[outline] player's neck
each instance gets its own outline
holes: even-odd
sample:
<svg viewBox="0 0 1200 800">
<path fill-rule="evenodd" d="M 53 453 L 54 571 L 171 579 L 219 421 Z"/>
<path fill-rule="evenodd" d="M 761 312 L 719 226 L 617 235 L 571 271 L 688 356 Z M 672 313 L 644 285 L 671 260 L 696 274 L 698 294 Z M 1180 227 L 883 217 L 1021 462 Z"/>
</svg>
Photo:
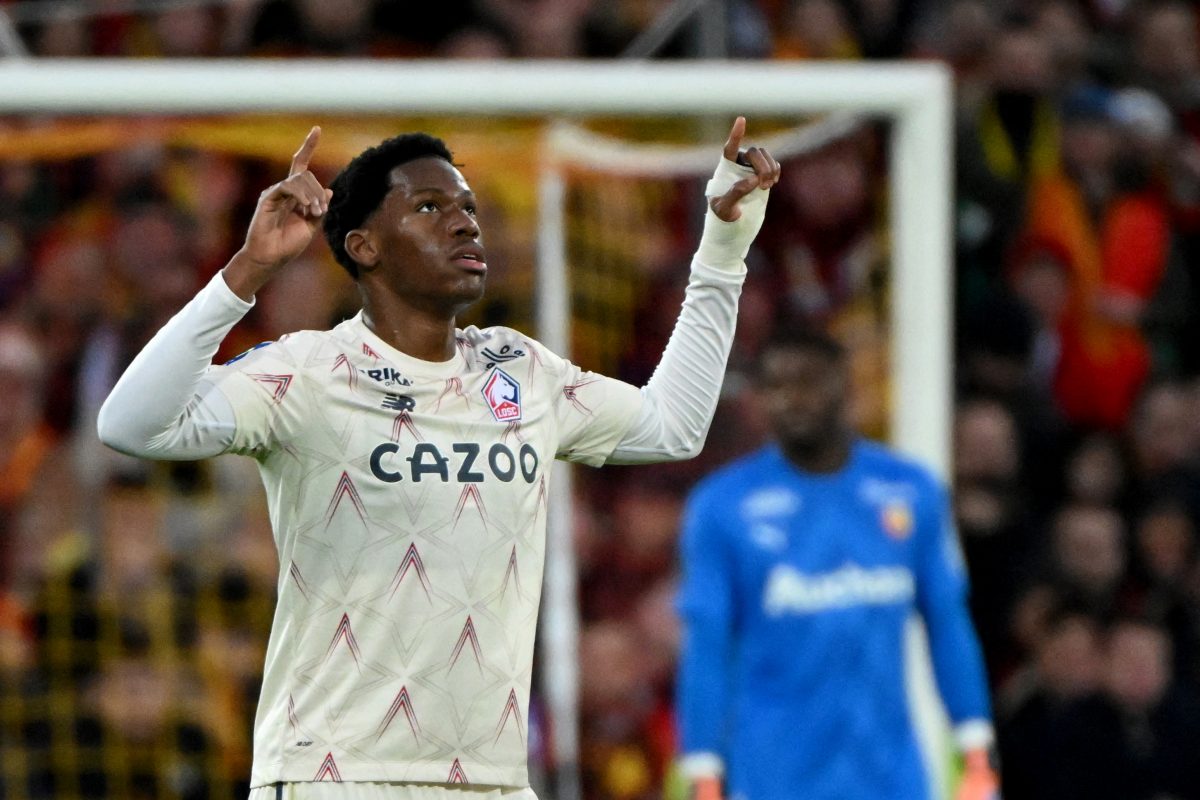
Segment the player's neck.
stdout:
<svg viewBox="0 0 1200 800">
<path fill-rule="evenodd" d="M 455 351 L 455 315 L 416 307 L 403 301 L 395 295 L 363 292 L 363 320 L 367 327 L 387 344 L 405 354 L 417 359 L 433 362 L 443 362 L 452 358 Z"/>
<path fill-rule="evenodd" d="M 801 471 L 816 474 L 832 474 L 840 471 L 849 463 L 854 439 L 853 435 L 847 430 L 820 442 L 781 442 L 781 447 L 786 458 Z"/>
</svg>

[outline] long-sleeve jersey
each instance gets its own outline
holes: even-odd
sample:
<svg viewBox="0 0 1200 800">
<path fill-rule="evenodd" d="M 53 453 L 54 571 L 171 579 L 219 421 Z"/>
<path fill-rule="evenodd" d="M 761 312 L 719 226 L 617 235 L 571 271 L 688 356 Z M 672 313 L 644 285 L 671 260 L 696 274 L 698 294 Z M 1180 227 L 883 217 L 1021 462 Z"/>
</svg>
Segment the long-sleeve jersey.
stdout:
<svg viewBox="0 0 1200 800">
<path fill-rule="evenodd" d="M 123 375 L 99 413 L 100 438 L 115 448 L 149 458 L 195 458 L 234 452 L 256 459 L 264 483 L 280 564 L 278 596 L 255 727 L 252 787 L 276 782 L 389 781 L 527 786 L 526 737 L 533 650 L 544 560 L 550 465 L 557 458 L 597 465 L 608 461 L 639 462 L 687 457 L 698 451 L 710 423 L 733 333 L 746 252 L 762 218 L 767 193 L 757 189 L 742 203 L 742 219 L 727 224 L 708 216 L 677 327 L 654 376 L 643 390 L 581 369 L 519 332 L 505 328 L 459 330 L 454 356 L 447 362 L 421 362 L 381 340 L 359 315 L 328 331 L 301 331 L 266 344 L 222 366 L 209 365 L 222 338 L 250 308 L 217 277 L 154 337 Z M 722 163 L 726 187 L 747 173 L 729 162 Z"/>
<path fill-rule="evenodd" d="M 925 619 L 938 688 L 953 722 L 965 730 L 989 729 L 990 710 L 981 655 L 967 609 L 965 572 L 943 490 L 928 472 L 874 444 L 859 441 L 844 469 L 829 475 L 804 474 L 791 464 L 777 445 L 771 445 L 710 476 L 694 492 L 687 507 L 683 543 L 684 576 L 678 604 L 685 627 L 677 706 L 683 756 L 725 766 L 728 796 L 734 800 L 847 800 L 910 800 L 931 796 L 905 692 L 905 624 L 915 610 Z"/>
</svg>

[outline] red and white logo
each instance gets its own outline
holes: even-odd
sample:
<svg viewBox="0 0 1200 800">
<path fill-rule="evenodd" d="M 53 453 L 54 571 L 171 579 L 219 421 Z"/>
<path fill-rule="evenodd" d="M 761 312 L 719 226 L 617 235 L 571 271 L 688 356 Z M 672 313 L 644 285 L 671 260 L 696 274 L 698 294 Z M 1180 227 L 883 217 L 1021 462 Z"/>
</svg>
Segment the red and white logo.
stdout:
<svg viewBox="0 0 1200 800">
<path fill-rule="evenodd" d="M 522 414 L 519 383 L 501 369 L 495 368 L 482 389 L 483 395 L 496 420 L 503 422 L 510 422 L 520 420 Z"/>
</svg>

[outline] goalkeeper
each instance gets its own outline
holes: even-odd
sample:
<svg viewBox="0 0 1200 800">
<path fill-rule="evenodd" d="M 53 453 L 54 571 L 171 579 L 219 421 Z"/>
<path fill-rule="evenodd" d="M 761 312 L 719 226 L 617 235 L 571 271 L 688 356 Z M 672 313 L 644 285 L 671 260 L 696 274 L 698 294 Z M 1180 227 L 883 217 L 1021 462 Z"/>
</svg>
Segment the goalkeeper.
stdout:
<svg viewBox="0 0 1200 800">
<path fill-rule="evenodd" d="M 691 781 L 696 800 L 718 800 L 724 793 L 736 800 L 911 800 L 932 797 L 907 704 L 904 651 L 906 620 L 917 611 L 926 622 L 938 685 L 967 761 L 957 800 L 992 800 L 999 791 L 988 757 L 993 737 L 983 663 L 965 601 L 967 587 L 958 543 L 943 490 L 925 469 L 855 436 L 847 415 L 848 373 L 845 353 L 834 340 L 819 334 L 791 330 L 770 340 L 760 357 L 755 381 L 777 441 L 705 479 L 689 499 L 683 534 L 683 579 L 679 604 L 686 630 L 677 689 L 683 775 Z"/>
</svg>

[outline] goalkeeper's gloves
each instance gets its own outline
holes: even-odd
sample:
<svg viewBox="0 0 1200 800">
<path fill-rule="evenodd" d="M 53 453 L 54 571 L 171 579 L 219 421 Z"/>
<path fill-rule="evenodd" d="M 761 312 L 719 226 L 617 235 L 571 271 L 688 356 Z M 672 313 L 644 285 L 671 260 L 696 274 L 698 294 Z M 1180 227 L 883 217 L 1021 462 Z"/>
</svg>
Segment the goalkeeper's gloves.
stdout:
<svg viewBox="0 0 1200 800">
<path fill-rule="evenodd" d="M 1000 791 L 999 780 L 988 751 L 985 747 L 965 752 L 963 772 L 955 796 L 955 800 L 1000 800 Z"/>
<path fill-rule="evenodd" d="M 710 776 L 693 779 L 691 786 L 691 790 L 689 794 L 689 800 L 723 800 L 722 787 L 720 778 L 716 776 Z"/>
</svg>

